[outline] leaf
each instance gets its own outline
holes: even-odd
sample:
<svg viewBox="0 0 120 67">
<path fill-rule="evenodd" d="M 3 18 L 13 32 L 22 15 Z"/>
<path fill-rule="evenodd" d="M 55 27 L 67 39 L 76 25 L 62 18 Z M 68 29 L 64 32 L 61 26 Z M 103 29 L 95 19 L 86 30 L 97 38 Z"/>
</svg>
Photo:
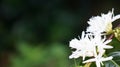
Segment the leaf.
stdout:
<svg viewBox="0 0 120 67">
<path fill-rule="evenodd" d="M 48 60 L 47 61 L 48 57 L 46 57 L 47 55 L 47 51 L 43 50 L 45 49 L 41 47 L 43 46 L 33 46 L 30 44 L 23 42 L 22 44 L 22 42 L 18 44 L 16 48 L 17 48 L 18 53 L 12 56 L 14 57 L 11 57 L 11 67 L 37 67 L 41 65 L 43 63 L 47 62 Z"/>
<path fill-rule="evenodd" d="M 105 63 L 104 61 L 104 66 L 107 67 L 118 67 L 120 66 L 116 65 L 111 61 L 106 61 Z"/>
<path fill-rule="evenodd" d="M 113 56 L 113 60 L 117 63 L 120 64 L 120 51 L 115 51 L 117 52 L 113 52 L 109 54 L 109 55 Z"/>
<path fill-rule="evenodd" d="M 109 61 L 105 62 L 105 67 L 120 67 L 120 51 L 115 51 L 117 52 L 113 52 L 109 54 L 109 55 L 113 57 L 113 59 Z"/>
<path fill-rule="evenodd" d="M 109 44 L 112 46 L 113 46 L 113 48 L 109 50 L 107 50 L 106 54 L 110 54 L 112 52 L 119 51 L 120 49 L 120 41 L 114 37 L 112 40 L 113 41 Z"/>
</svg>

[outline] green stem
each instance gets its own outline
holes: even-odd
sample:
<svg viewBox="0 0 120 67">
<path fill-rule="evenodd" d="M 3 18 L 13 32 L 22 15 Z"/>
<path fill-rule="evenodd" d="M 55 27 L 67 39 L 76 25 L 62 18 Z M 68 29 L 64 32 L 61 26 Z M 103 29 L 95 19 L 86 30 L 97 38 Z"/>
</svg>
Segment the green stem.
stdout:
<svg viewBox="0 0 120 67">
<path fill-rule="evenodd" d="M 76 60 L 74 58 L 75 67 L 77 66 Z"/>
<path fill-rule="evenodd" d="M 119 67 L 120 67 L 120 65 L 117 64 L 114 60 L 110 60 L 112 63 Z"/>
</svg>

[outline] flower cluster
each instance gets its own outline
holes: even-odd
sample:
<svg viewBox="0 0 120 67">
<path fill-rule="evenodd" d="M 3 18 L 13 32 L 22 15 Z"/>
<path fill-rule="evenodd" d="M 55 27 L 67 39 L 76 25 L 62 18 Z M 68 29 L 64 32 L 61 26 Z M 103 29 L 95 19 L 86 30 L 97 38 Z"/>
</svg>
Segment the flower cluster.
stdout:
<svg viewBox="0 0 120 67">
<path fill-rule="evenodd" d="M 106 33 L 107 34 L 112 32 L 112 22 L 120 18 L 120 15 L 114 16 L 113 12 L 113 8 L 111 12 L 110 10 L 107 14 L 101 14 L 101 16 L 97 16 L 90 18 L 89 22 L 88 20 L 89 27 L 87 27 L 87 30 L 82 32 L 81 38 L 77 39 L 76 38 L 71 40 L 69 46 L 73 49 L 77 49 L 71 53 L 73 54 L 69 56 L 70 59 L 75 58 L 77 58 L 82 57 L 83 59 L 83 63 L 94 62 L 95 62 L 97 67 L 101 67 L 102 61 L 107 61 L 112 59 L 113 58 L 112 56 L 108 57 L 104 57 L 104 56 L 106 49 L 109 49 L 114 48 L 112 46 L 108 45 L 112 40 L 113 39 L 109 39 L 109 41 L 106 37 Z M 91 58 L 86 60 L 85 56 L 86 57 L 90 57 Z"/>
</svg>

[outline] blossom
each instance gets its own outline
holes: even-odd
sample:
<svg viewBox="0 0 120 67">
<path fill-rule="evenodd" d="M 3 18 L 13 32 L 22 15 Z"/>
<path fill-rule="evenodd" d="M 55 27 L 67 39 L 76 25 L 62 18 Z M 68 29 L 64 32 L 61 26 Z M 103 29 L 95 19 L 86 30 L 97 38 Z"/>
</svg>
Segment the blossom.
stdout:
<svg viewBox="0 0 120 67">
<path fill-rule="evenodd" d="M 73 54 L 69 56 L 70 59 L 75 58 L 83 57 L 83 60 L 85 60 L 85 57 L 96 57 L 98 53 L 100 53 L 104 51 L 106 50 L 104 49 L 109 49 L 114 48 L 112 46 L 108 45 L 107 44 L 113 40 L 106 40 L 106 38 L 104 34 L 102 38 L 102 35 L 99 34 L 93 35 L 90 33 L 85 34 L 85 32 L 83 31 L 81 36 L 81 40 L 80 38 L 79 40 L 75 38 L 70 41 L 70 45 L 69 46 L 73 49 L 77 49 L 71 53 Z"/>
<path fill-rule="evenodd" d="M 113 57 L 112 56 L 108 57 L 105 57 L 105 58 L 101 56 L 103 55 L 105 51 L 101 52 L 94 58 L 90 59 L 89 59 L 83 62 L 84 63 L 92 62 L 96 62 L 96 66 L 98 67 L 102 67 L 101 66 L 100 64 L 104 64 L 101 62 L 104 61 L 112 60 Z"/>
<path fill-rule="evenodd" d="M 70 41 L 70 47 L 76 49 L 73 53 L 72 51 L 72 55 L 69 56 L 70 60 L 72 58 L 77 58 L 81 56 L 83 57 L 83 60 L 85 60 L 85 57 L 88 56 L 89 57 L 94 56 L 94 55 L 96 52 L 94 44 L 94 42 L 92 42 L 92 36 L 90 39 L 88 34 L 87 36 L 83 30 L 82 35 L 80 40 L 76 39 L 76 38 Z"/>
<path fill-rule="evenodd" d="M 96 33 L 101 33 L 105 32 L 108 33 L 112 31 L 112 22 L 113 22 L 118 19 L 120 18 L 120 15 L 116 15 L 115 17 L 113 12 L 114 10 L 113 8 L 111 12 L 110 10 L 107 14 L 103 14 L 102 12 L 101 16 L 97 16 L 90 18 L 88 22 L 87 22 L 89 25 L 88 29 L 87 27 L 87 32 Z"/>
</svg>

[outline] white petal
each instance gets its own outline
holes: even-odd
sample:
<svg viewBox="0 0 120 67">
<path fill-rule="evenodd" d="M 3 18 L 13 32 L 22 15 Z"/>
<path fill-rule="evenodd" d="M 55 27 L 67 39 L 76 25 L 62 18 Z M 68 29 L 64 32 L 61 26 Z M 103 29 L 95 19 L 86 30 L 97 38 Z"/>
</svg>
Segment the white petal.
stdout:
<svg viewBox="0 0 120 67">
<path fill-rule="evenodd" d="M 113 16 L 112 22 L 113 22 L 118 19 L 120 18 L 120 13 L 118 16 L 117 14 L 114 18 Z"/>
<path fill-rule="evenodd" d="M 99 67 L 100 67 L 100 61 L 96 61 L 96 66 Z"/>
<path fill-rule="evenodd" d="M 83 30 L 81 37 L 81 39 L 84 39 L 85 35 L 85 32 Z"/>
<path fill-rule="evenodd" d="M 80 44 L 79 40 L 75 38 L 76 39 L 72 39 L 70 42 L 69 48 L 70 47 L 75 48 L 79 48 L 77 47 L 81 45 L 78 44 Z"/>
<path fill-rule="evenodd" d="M 106 44 L 107 44 L 111 42 L 113 40 L 108 40 L 103 43 Z"/>
<path fill-rule="evenodd" d="M 82 56 L 82 52 L 80 51 L 81 52 L 76 51 L 72 53 L 73 54 L 69 56 L 69 59 L 81 57 L 79 56 Z"/>
<path fill-rule="evenodd" d="M 103 61 L 113 60 L 112 59 L 114 58 L 111 56 L 109 57 L 100 59 Z"/>
<path fill-rule="evenodd" d="M 97 57 L 100 58 L 102 57 L 105 52 L 105 50 L 100 50 L 100 51 Z"/>
<path fill-rule="evenodd" d="M 86 56 L 85 52 L 83 52 L 83 60 L 85 60 L 85 56 Z"/>
<path fill-rule="evenodd" d="M 108 49 L 110 49 L 114 47 L 112 46 L 108 45 L 104 45 L 103 48 Z"/>
</svg>

